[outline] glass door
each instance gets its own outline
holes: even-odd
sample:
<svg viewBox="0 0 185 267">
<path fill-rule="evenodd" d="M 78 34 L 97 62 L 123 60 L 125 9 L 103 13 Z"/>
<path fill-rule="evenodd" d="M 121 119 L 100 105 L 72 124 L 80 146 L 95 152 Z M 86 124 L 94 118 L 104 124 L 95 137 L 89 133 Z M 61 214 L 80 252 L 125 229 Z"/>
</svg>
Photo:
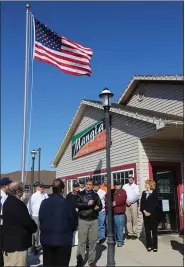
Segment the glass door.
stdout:
<svg viewBox="0 0 185 267">
<path fill-rule="evenodd" d="M 155 179 L 158 193 L 159 213 L 159 224 L 158 228 L 159 232 L 178 232 L 179 230 L 178 206 L 177 197 L 177 187 L 175 173 L 173 170 L 165 169 L 155 169 L 154 172 Z"/>
</svg>

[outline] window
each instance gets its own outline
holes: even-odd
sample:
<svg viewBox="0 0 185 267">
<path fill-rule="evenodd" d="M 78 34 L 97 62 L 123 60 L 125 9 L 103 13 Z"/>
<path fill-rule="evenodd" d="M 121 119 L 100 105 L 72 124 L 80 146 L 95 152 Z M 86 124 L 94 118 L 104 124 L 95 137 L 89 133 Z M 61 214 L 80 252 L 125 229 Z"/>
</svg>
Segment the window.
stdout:
<svg viewBox="0 0 185 267">
<path fill-rule="evenodd" d="M 87 183 L 87 180 L 91 177 L 89 176 L 81 176 L 83 177 L 78 177 L 78 182 L 81 181 L 85 181 L 83 182 Z"/>
<path fill-rule="evenodd" d="M 67 183 L 67 194 L 71 192 L 72 192 L 73 188 L 73 183 L 77 180 L 75 179 L 70 179 L 72 180 L 68 180 Z"/>
<path fill-rule="evenodd" d="M 128 184 L 128 179 L 129 175 L 133 175 L 134 177 L 134 169 L 129 169 L 120 171 L 112 172 L 113 183 L 113 185 L 115 181 L 117 181 L 121 182 L 122 185 L 126 184 L 127 182 Z"/>
<path fill-rule="evenodd" d="M 105 173 L 101 174 L 96 174 L 92 176 L 93 180 L 96 181 L 97 181 L 101 184 L 103 184 L 105 178 L 107 178 L 107 174 Z"/>
</svg>

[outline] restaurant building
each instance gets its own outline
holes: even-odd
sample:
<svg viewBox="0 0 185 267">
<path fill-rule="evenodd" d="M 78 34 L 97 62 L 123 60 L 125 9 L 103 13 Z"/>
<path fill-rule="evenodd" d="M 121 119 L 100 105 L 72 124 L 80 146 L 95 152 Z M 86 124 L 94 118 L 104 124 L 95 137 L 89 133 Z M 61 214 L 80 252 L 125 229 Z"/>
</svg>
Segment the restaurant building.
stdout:
<svg viewBox="0 0 185 267">
<path fill-rule="evenodd" d="M 144 189 L 145 179 L 154 179 L 157 185 L 160 210 L 160 218 L 159 231 L 166 233 L 173 232 L 179 232 L 183 227 L 183 219 L 180 215 L 179 210 L 179 206 L 180 196 L 182 192 L 184 159 L 183 148 L 184 137 L 183 132 L 184 125 L 183 118 L 184 80 L 182 76 L 134 76 L 124 91 L 117 103 L 113 103 L 110 110 L 111 120 L 111 169 L 112 183 L 118 179 L 123 184 L 127 183 L 129 174 L 133 175 L 140 189 L 140 194 Z M 66 186 L 66 193 L 70 192 L 74 181 L 81 179 L 85 181 L 90 177 L 102 183 L 106 175 L 106 149 L 104 111 L 101 102 L 96 101 L 82 100 L 70 126 L 53 160 L 53 165 L 56 169 L 56 178 L 62 178 Z M 142 216 L 139 216 L 138 231 L 142 232 Z"/>
</svg>

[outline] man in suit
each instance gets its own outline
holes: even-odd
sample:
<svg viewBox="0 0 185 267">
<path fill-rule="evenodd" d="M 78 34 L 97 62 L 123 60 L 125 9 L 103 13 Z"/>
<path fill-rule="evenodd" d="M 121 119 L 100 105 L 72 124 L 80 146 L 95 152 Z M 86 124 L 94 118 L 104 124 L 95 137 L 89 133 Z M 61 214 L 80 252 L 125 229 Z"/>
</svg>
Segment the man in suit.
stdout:
<svg viewBox="0 0 185 267">
<path fill-rule="evenodd" d="M 0 189 L 1 187 L 0 194 L 0 267 L 4 266 L 3 254 L 2 249 L 2 240 L 3 226 L 2 211 L 3 205 L 6 200 L 8 196 L 7 194 L 8 190 L 8 186 L 12 181 L 7 177 L 5 177 L 0 179 Z"/>
<path fill-rule="evenodd" d="M 77 266 L 80 267 L 84 266 L 84 262 L 86 246 L 88 241 L 89 247 L 89 256 L 88 263 L 91 267 L 95 267 L 96 265 L 95 261 L 96 255 L 96 244 L 97 240 L 98 224 L 98 216 L 99 210 L 100 212 L 102 208 L 102 204 L 100 198 L 96 192 L 94 192 L 93 187 L 93 180 L 89 179 L 86 184 L 86 186 L 85 190 L 81 191 L 78 196 L 77 203 L 78 213 L 79 217 L 78 238 L 77 262 Z"/>
<path fill-rule="evenodd" d="M 32 244 L 32 234 L 37 231 L 37 226 L 33 219 L 29 215 L 26 205 L 20 200 L 23 194 L 23 187 L 22 183 L 13 182 L 9 185 L 8 196 L 3 206 L 3 237 L 2 239 L 4 255 L 4 262 L 5 266 L 16 266 L 27 267 L 27 250 Z"/>
<path fill-rule="evenodd" d="M 63 198 L 64 186 L 65 188 L 63 181 L 60 179 L 55 179 L 52 186 L 53 194 L 49 198 L 44 200 L 41 205 L 39 213 L 40 231 L 41 231 L 40 240 L 43 247 L 43 266 L 47 266 L 49 267 L 56 266 L 65 267 L 69 266 L 69 261 L 70 261 L 72 245 L 73 233 L 76 229 L 78 225 L 78 217 L 74 206 L 67 200 Z"/>
</svg>

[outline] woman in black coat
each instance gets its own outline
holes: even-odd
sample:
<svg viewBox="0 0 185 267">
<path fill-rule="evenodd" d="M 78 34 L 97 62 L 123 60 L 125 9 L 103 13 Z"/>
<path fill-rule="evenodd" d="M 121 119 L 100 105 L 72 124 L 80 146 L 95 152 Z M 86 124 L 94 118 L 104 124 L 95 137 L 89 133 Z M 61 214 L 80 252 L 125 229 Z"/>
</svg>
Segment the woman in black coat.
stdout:
<svg viewBox="0 0 185 267">
<path fill-rule="evenodd" d="M 150 251 L 153 249 L 154 252 L 157 252 L 158 246 L 158 237 L 157 233 L 158 223 L 158 195 L 155 189 L 156 185 L 154 181 L 150 180 L 146 180 L 146 186 L 145 184 L 146 189 L 142 194 L 140 205 L 140 211 L 142 212 L 143 216 L 144 224 L 145 228 L 146 238 L 147 250 Z M 152 238 L 151 236 L 152 233 Z"/>
</svg>

